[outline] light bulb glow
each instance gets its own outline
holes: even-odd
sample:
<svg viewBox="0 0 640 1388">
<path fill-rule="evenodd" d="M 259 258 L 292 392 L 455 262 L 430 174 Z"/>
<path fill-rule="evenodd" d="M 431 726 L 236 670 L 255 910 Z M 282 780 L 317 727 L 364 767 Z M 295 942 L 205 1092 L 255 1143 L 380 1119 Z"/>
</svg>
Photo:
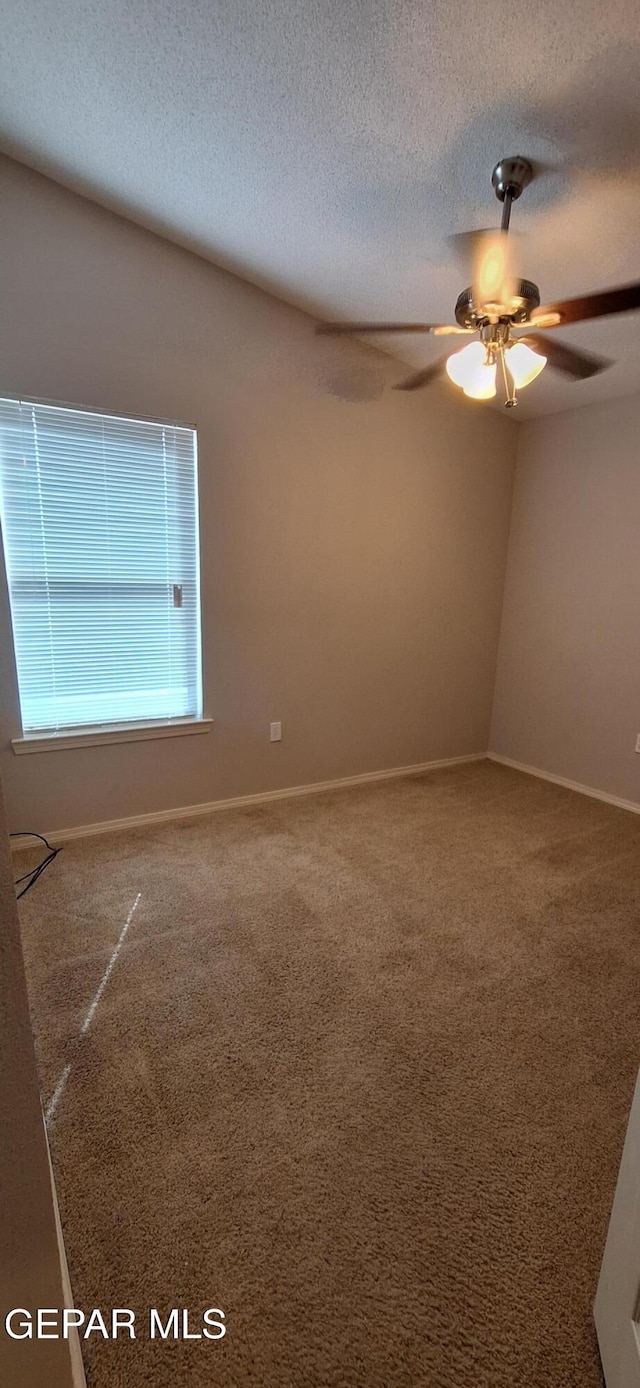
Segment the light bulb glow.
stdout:
<svg viewBox="0 0 640 1388">
<path fill-rule="evenodd" d="M 519 341 L 505 351 L 505 361 L 516 388 L 521 389 L 527 385 L 537 377 L 543 369 L 547 362 L 547 358 L 541 354 L 534 351 L 524 342 Z"/>
<path fill-rule="evenodd" d="M 470 398 L 480 400 L 488 399 L 496 396 L 496 364 L 483 365 L 476 374 L 473 380 L 464 387 L 464 394 Z"/>
<path fill-rule="evenodd" d="M 495 364 L 486 364 L 486 349 L 483 343 L 475 341 L 448 358 L 446 365 L 446 371 L 452 381 L 461 388 L 468 397 L 476 399 L 491 399 L 496 393 L 495 381 L 496 371 Z"/>
</svg>

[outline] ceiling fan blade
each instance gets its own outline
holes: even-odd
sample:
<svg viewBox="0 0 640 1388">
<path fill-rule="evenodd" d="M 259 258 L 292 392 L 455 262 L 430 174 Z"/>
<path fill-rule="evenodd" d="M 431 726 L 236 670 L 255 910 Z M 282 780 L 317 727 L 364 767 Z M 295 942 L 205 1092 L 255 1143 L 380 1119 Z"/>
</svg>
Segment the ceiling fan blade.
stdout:
<svg viewBox="0 0 640 1388">
<path fill-rule="evenodd" d="M 316 328 L 316 335 L 336 335 L 374 333 L 430 333 L 439 325 L 421 323 L 353 322 L 327 322 L 319 324 Z"/>
<path fill-rule="evenodd" d="M 435 335 L 439 336 L 454 335 L 468 335 L 477 331 L 473 328 L 464 327 L 457 325 L 436 325 L 431 328 L 431 332 Z"/>
<path fill-rule="evenodd" d="M 511 243 L 509 235 L 501 230 L 488 233 L 480 233 L 475 239 L 472 284 L 472 300 L 474 308 L 478 311 L 486 311 L 489 316 L 497 319 L 501 314 L 508 313 L 512 307 L 516 288 L 512 267 Z"/>
<path fill-rule="evenodd" d="M 446 243 L 457 256 L 466 264 L 473 263 L 474 259 L 488 237 L 498 234 L 497 227 L 476 229 L 454 233 L 446 237 Z M 512 243 L 521 243 L 525 238 L 524 232 L 509 229 L 509 237 Z"/>
<path fill-rule="evenodd" d="M 416 390 L 424 387 L 430 384 L 435 378 L 441 374 L 444 363 L 444 359 L 440 359 L 400 382 L 396 384 L 393 388 L 397 390 L 410 391 Z"/>
<path fill-rule="evenodd" d="M 557 302 L 542 306 L 534 311 L 530 318 L 531 326 L 549 327 L 573 323 L 640 309 L 640 283 L 635 283 L 605 291 L 601 291 L 578 298 Z M 545 322 L 546 317 L 554 316 L 554 322 Z"/>
<path fill-rule="evenodd" d="M 471 260 L 474 256 L 483 239 L 496 229 L 483 228 L 453 233 L 447 236 L 446 242 L 456 254 L 464 260 Z"/>
<path fill-rule="evenodd" d="M 586 379 L 603 371 L 613 364 L 611 360 L 578 350 L 554 338 L 529 333 L 523 338 L 519 339 L 546 357 L 549 365 L 574 379 Z"/>
</svg>

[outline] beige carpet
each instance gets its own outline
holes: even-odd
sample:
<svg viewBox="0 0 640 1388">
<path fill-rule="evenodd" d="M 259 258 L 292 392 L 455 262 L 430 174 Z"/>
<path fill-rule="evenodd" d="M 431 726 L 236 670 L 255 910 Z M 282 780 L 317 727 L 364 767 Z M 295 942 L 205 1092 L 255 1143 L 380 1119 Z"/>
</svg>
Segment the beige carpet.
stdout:
<svg viewBox="0 0 640 1388">
<path fill-rule="evenodd" d="M 89 1341 L 85 1349 L 89 1388 L 235 1385 L 392 1388 L 596 1388 L 601 1383 L 591 1308 L 640 1050 L 640 819 L 488 762 L 393 782 L 70 844 L 20 905 L 43 1094 L 56 1097 L 50 1132 L 76 1306 L 135 1308 L 141 1337 L 149 1307 L 223 1308 L 229 1331 L 222 1342 Z"/>
</svg>

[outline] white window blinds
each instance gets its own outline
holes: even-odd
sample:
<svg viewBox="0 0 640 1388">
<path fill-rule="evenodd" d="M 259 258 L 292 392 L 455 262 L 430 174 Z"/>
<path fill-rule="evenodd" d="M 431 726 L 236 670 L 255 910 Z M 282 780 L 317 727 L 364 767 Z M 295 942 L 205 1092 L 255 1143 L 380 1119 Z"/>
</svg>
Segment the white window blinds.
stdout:
<svg viewBox="0 0 640 1388">
<path fill-rule="evenodd" d="M 201 716 L 199 583 L 195 430 L 188 428 L 7 399 L 0 401 L 0 489 L 2 528 L 9 586 L 23 733 Z"/>
</svg>

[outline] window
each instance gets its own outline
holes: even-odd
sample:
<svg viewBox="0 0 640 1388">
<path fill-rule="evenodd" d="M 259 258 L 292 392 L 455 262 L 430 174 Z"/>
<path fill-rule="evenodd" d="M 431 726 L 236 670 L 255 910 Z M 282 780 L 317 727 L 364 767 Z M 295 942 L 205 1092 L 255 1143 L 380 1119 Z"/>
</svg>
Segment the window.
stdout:
<svg viewBox="0 0 640 1388">
<path fill-rule="evenodd" d="M 78 409 L 6 399 L 0 400 L 0 503 L 24 735 L 174 720 L 201 718 L 199 582 L 195 429 L 87 412 Z"/>
</svg>

